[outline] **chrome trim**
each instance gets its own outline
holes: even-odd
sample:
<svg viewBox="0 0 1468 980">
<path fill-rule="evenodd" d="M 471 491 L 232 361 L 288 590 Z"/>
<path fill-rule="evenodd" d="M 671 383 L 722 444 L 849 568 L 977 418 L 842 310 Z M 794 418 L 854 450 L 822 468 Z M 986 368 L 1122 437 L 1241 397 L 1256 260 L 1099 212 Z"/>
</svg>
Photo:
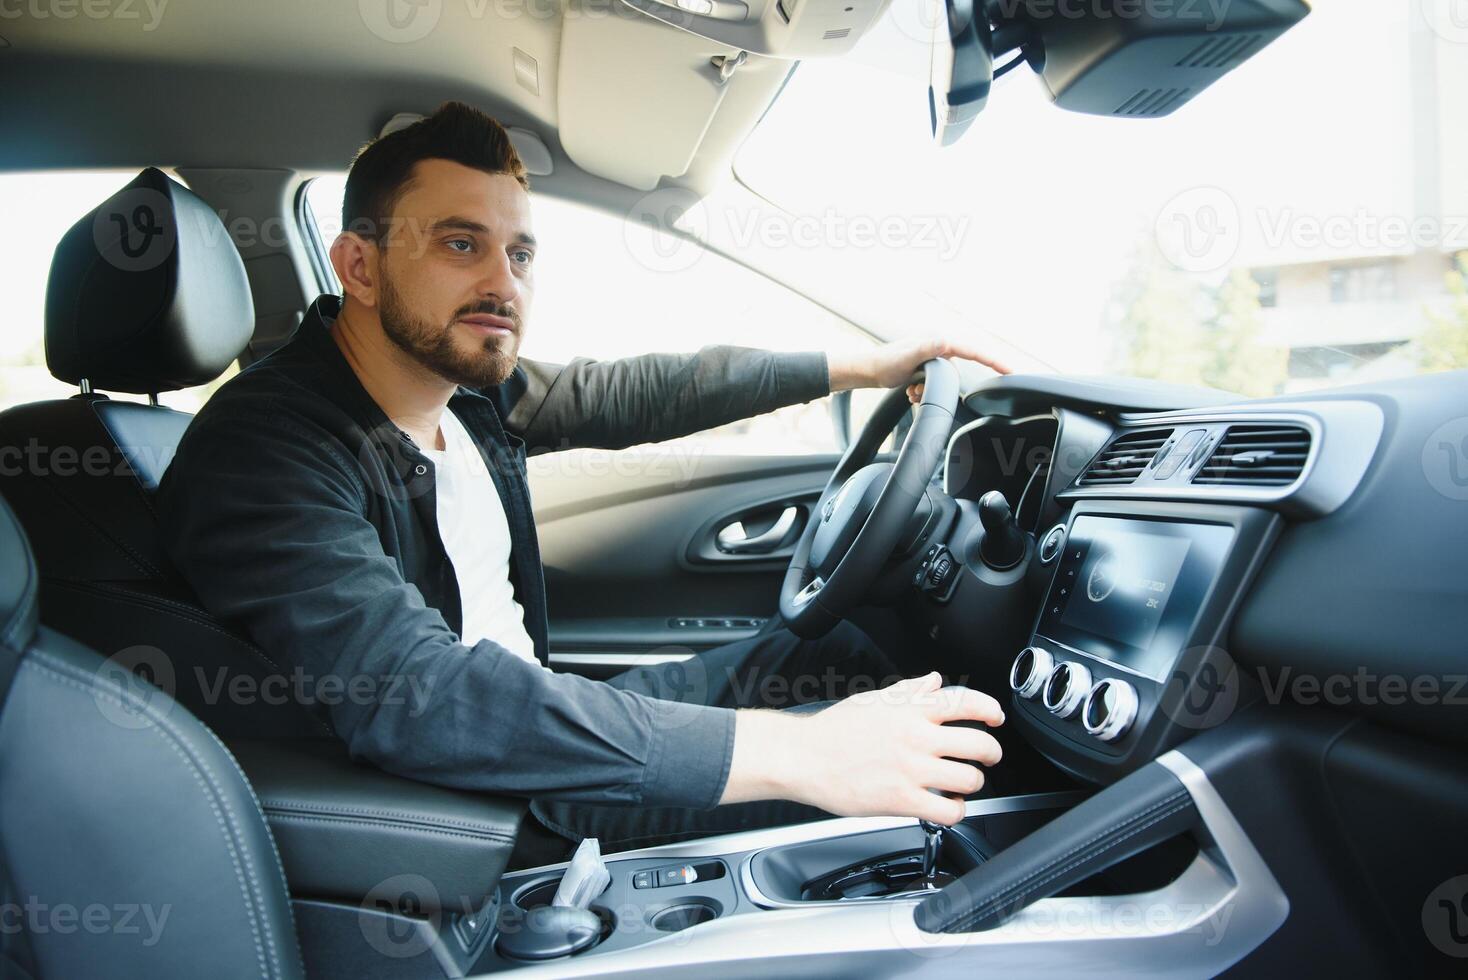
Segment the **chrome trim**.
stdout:
<svg viewBox="0 0 1468 980">
<path fill-rule="evenodd" d="M 794 598 L 794 603 L 797 607 L 803 606 L 811 601 L 823 588 L 825 583 L 821 577 L 817 576 L 799 591 Z"/>
<path fill-rule="evenodd" d="M 1045 683 L 1042 701 L 1046 708 L 1058 717 L 1063 719 L 1072 716 L 1088 695 L 1092 687 L 1092 677 L 1088 668 L 1076 661 L 1065 661 L 1055 665 Z M 1051 689 L 1057 676 L 1063 668 L 1072 675 L 1067 684 L 1064 697 L 1052 704 Z"/>
<path fill-rule="evenodd" d="M 878 816 L 874 817 L 842 817 L 745 831 L 603 855 L 608 863 L 632 859 L 662 859 L 723 857 L 780 846 L 908 827 L 918 830 L 916 819 L 908 817 Z M 966 817 L 989 815 L 1036 808 L 1070 806 L 1080 802 L 1090 794 L 1070 790 L 966 801 Z M 505 875 L 507 879 L 544 875 L 567 868 L 568 861 L 511 872 Z"/>
<path fill-rule="evenodd" d="M 1224 485 L 1164 485 L 1081 487 L 1072 484 L 1056 494 L 1057 500 L 1135 498 L 1158 500 L 1197 500 L 1244 503 L 1291 503 L 1316 516 L 1330 513 L 1351 497 L 1372 460 L 1384 429 L 1384 414 L 1377 404 L 1356 400 L 1324 400 L 1317 402 L 1264 402 L 1221 410 L 1124 416 L 1113 437 L 1134 429 L 1209 423 L 1230 424 L 1297 424 L 1311 433 L 1311 447 L 1300 476 L 1291 484 L 1279 487 L 1232 487 Z"/>
<path fill-rule="evenodd" d="M 716 546 L 720 551 L 730 554 L 758 554 L 774 551 L 794 527 L 800 512 L 799 508 L 791 505 L 785 507 L 775 522 L 767 530 L 753 537 L 749 536 L 742 520 L 736 520 L 722 528 L 716 536 Z"/>
<path fill-rule="evenodd" d="M 1088 733 L 1105 742 L 1114 741 L 1127 731 L 1137 716 L 1139 704 L 1135 688 L 1127 681 L 1114 678 L 1102 678 L 1093 685 L 1081 708 L 1082 725 Z M 1107 686 L 1115 686 L 1117 691 L 1117 702 L 1100 724 L 1093 727 L 1090 721 L 1090 707 L 1092 699 Z"/>
<path fill-rule="evenodd" d="M 1012 691 L 1019 696 L 1026 699 L 1032 699 L 1041 691 L 1055 666 L 1052 655 L 1042 647 L 1034 644 L 1024 648 L 1016 657 L 1011 666 L 1009 681 Z M 1023 685 L 1018 684 L 1015 673 L 1021 659 L 1027 653 L 1034 652 L 1034 665 Z"/>
<path fill-rule="evenodd" d="M 697 655 L 691 652 L 681 653 L 632 653 L 607 651 L 609 652 L 550 652 L 549 661 L 552 666 L 598 666 L 628 668 L 643 666 L 655 666 L 669 663 L 684 662 L 694 658 Z"/>
<path fill-rule="evenodd" d="M 1135 895 L 1052 897 L 1034 903 L 997 928 L 977 933 L 933 934 L 918 930 L 913 915 L 914 902 L 853 902 L 732 914 L 637 946 L 527 966 L 512 973 L 525 978 L 613 976 L 685 978 L 695 969 L 700 980 L 738 977 L 805 976 L 922 976 L 927 980 L 981 976 L 1159 978 L 1194 978 L 1220 975 L 1260 946 L 1287 918 L 1290 904 L 1273 875 L 1204 773 L 1176 749 L 1157 759 L 1184 783 L 1202 818 L 1205 846 L 1177 879 L 1160 889 Z M 749 838 L 766 832 L 750 832 L 728 838 Z M 672 857 L 667 849 L 649 849 Z"/>
</svg>

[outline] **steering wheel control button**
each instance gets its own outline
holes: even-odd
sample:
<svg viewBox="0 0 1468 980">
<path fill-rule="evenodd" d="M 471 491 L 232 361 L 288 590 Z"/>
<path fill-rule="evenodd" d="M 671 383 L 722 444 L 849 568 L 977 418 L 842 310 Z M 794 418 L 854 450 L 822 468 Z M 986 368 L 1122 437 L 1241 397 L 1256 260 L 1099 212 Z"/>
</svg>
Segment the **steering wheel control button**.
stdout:
<svg viewBox="0 0 1468 980">
<path fill-rule="evenodd" d="M 1082 714 L 1082 722 L 1087 732 L 1103 741 L 1109 742 L 1120 738 L 1131 726 L 1138 713 L 1138 697 L 1132 685 L 1124 680 L 1105 678 L 1095 684 L 1086 698 Z"/>
<path fill-rule="evenodd" d="M 1037 646 L 1029 646 L 1022 650 L 1011 666 L 1010 683 L 1012 690 L 1019 696 L 1026 699 L 1032 699 L 1040 693 L 1054 666 L 1053 659 L 1049 652 Z"/>
<path fill-rule="evenodd" d="M 947 603 L 955 590 L 958 579 L 958 561 L 945 545 L 934 545 L 928 549 L 923 561 L 914 575 L 913 582 L 915 587 L 940 603 Z"/>
<path fill-rule="evenodd" d="M 1091 674 L 1086 667 L 1073 661 L 1064 661 L 1054 667 L 1045 683 L 1043 691 L 1043 703 L 1052 713 L 1061 718 L 1071 717 L 1085 700 L 1092 686 Z"/>
<path fill-rule="evenodd" d="M 1066 535 L 1066 529 L 1064 524 L 1057 524 L 1048 531 L 1042 539 L 1038 551 L 1039 560 L 1043 564 L 1050 564 L 1059 556 L 1063 548 Z"/>
</svg>

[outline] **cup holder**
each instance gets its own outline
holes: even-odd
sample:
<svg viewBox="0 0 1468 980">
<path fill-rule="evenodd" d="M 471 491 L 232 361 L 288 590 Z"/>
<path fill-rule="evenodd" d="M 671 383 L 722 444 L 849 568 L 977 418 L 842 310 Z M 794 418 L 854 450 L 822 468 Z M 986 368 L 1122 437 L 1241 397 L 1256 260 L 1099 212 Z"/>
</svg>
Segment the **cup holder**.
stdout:
<svg viewBox="0 0 1468 980">
<path fill-rule="evenodd" d="M 529 911 L 550 905 L 562 878 L 557 877 L 534 883 L 516 893 L 513 897 L 513 903 L 522 910 Z M 615 917 L 611 910 L 593 903 L 588 910 L 601 921 L 601 931 L 598 942 L 610 936 L 615 926 Z"/>
<path fill-rule="evenodd" d="M 678 932 L 717 918 L 722 911 L 715 901 L 704 899 L 694 899 L 671 906 L 654 914 L 650 921 L 655 929 L 664 932 Z"/>
</svg>

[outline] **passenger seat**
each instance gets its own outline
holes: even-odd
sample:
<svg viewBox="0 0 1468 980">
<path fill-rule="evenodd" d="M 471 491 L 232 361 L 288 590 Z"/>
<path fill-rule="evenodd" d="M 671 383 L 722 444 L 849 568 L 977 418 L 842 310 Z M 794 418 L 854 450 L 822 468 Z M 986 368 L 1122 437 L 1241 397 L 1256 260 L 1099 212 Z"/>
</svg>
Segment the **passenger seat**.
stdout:
<svg viewBox="0 0 1468 980">
<path fill-rule="evenodd" d="M 207 204 L 159 170 L 151 167 L 71 227 L 56 249 L 46 290 L 45 353 L 52 375 L 80 389 L 72 398 L 25 404 L 0 413 L 0 458 L 7 462 L 3 491 L 29 535 L 40 563 L 40 618 L 49 626 L 135 669 L 173 695 L 222 736 L 295 737 L 330 734 L 326 726 L 300 706 L 258 696 L 235 699 L 225 695 L 232 681 L 243 676 L 255 684 L 283 672 L 267 653 L 202 609 L 160 547 L 152 497 L 192 416 L 157 405 L 157 393 L 207 384 L 228 368 L 249 342 L 255 321 L 244 264 L 226 229 Z M 150 405 L 110 400 L 103 390 L 150 395 Z"/>
</svg>

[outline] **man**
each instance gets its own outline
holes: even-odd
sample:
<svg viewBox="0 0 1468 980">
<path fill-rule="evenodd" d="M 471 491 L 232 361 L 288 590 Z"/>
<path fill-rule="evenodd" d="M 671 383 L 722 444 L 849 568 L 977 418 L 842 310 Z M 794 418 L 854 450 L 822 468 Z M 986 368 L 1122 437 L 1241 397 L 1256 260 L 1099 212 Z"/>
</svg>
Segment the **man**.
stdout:
<svg viewBox="0 0 1468 980">
<path fill-rule="evenodd" d="M 891 677 L 891 664 L 853 627 L 808 644 L 781 630 L 709 654 L 704 683 L 689 685 L 668 670 L 635 670 L 607 684 L 548 670 L 543 581 L 524 473 L 525 449 L 629 445 L 674 437 L 855 386 L 896 386 L 930 356 L 979 354 L 940 343 L 895 344 L 858 358 L 713 347 L 694 355 L 657 355 L 556 367 L 517 358 L 533 297 L 535 252 L 525 171 L 500 124 L 464 104 L 448 103 L 427 119 L 367 145 L 348 174 L 341 233 L 330 249 L 344 295 L 320 297 L 289 344 L 222 386 L 192 423 L 158 493 L 165 545 L 208 609 L 243 626 L 266 651 L 309 676 L 339 678 L 342 689 L 382 682 L 383 696 L 334 698 L 322 714 L 356 757 L 426 782 L 533 797 L 542 859 L 556 860 L 581 836 L 600 835 L 608 850 L 820 814 L 902 814 L 952 824 L 962 816 L 961 795 L 974 793 L 1001 750 L 987 731 L 943 725 L 951 721 L 1003 722 L 998 703 L 977 691 L 946 689 L 935 673 L 802 715 L 739 701 L 762 677 L 799 675 L 833 663 L 847 676 Z"/>
</svg>

